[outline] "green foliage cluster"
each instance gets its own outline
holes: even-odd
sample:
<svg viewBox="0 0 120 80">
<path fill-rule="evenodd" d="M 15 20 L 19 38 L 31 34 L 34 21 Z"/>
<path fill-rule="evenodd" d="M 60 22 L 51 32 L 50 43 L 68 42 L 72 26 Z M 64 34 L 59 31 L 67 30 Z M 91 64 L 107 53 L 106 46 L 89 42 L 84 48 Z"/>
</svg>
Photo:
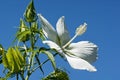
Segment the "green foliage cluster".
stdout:
<svg viewBox="0 0 120 80">
<path fill-rule="evenodd" d="M 8 48 L 7 50 L 2 47 L 4 46 L 0 45 L 0 66 L 3 65 L 5 70 L 2 72 L 6 75 L 1 77 L 0 76 L 0 80 L 6 80 L 12 77 L 16 77 L 16 80 L 22 79 L 23 80 L 29 80 L 32 73 L 39 69 L 44 75 L 44 70 L 42 69 L 42 65 L 49 61 L 51 61 L 54 70 L 47 78 L 43 78 L 43 80 L 69 80 L 66 72 L 65 72 L 61 70 L 56 68 L 56 65 L 54 57 L 58 54 L 58 53 L 54 51 L 52 54 L 53 49 L 48 49 L 44 47 L 36 46 L 36 43 L 40 40 L 45 40 L 45 37 L 39 23 L 38 19 L 34 5 L 33 0 L 31 0 L 31 1 L 27 7 L 24 14 L 24 18 L 22 19 L 21 17 L 20 22 L 20 23 L 18 31 L 16 32 L 16 36 L 14 40 L 13 41 L 13 45 Z M 44 54 L 48 57 L 45 61 L 41 63 L 41 61 L 39 57 L 40 54 Z M 50 79 L 53 78 L 55 79 Z"/>
</svg>

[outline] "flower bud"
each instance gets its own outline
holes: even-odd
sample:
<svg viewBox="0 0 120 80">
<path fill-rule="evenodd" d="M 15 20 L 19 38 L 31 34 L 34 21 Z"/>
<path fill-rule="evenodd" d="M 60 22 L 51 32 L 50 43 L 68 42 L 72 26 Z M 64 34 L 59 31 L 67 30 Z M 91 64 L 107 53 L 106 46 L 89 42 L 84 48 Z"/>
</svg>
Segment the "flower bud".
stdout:
<svg viewBox="0 0 120 80">
<path fill-rule="evenodd" d="M 22 36 L 18 38 L 18 40 L 24 42 L 29 40 L 30 33 L 29 35 L 29 33 L 21 34 L 24 32 L 29 30 L 25 23 L 21 18 L 20 21 L 20 28 L 17 34 L 17 36 L 23 35 Z"/>
<path fill-rule="evenodd" d="M 11 73 L 17 73 L 22 70 L 23 70 L 25 64 L 25 60 L 22 55 L 18 49 L 18 48 L 13 49 L 15 48 L 9 48 L 6 54 L 3 54 L 3 58 L 2 59 L 4 67 L 9 69 Z"/>
<path fill-rule="evenodd" d="M 31 1 L 27 7 L 25 12 L 24 15 L 26 21 L 29 22 L 33 22 L 37 20 L 37 17 L 36 12 L 34 6 L 33 0 L 31 0 Z"/>
</svg>

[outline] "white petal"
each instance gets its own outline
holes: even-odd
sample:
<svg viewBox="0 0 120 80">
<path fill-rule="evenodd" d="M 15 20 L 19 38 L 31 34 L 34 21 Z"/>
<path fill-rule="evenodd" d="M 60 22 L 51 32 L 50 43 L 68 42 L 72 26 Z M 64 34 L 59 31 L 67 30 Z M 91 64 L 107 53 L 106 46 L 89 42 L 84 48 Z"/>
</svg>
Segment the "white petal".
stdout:
<svg viewBox="0 0 120 80">
<path fill-rule="evenodd" d="M 39 17 L 41 22 L 43 31 L 46 37 L 53 41 L 57 43 L 58 41 L 58 37 L 57 33 L 50 23 L 46 20 L 48 19 L 45 19 L 42 15 L 38 14 Z"/>
<path fill-rule="evenodd" d="M 71 43 L 67 49 L 66 51 L 69 53 L 70 53 L 77 56 L 78 57 L 79 57 L 91 63 L 95 61 L 96 61 L 97 57 L 97 49 L 98 49 L 96 45 L 88 41 L 81 41 L 77 43 Z"/>
<path fill-rule="evenodd" d="M 62 16 L 58 21 L 56 25 L 56 29 L 59 37 L 60 38 L 61 46 L 65 45 L 70 39 L 68 30 L 67 30 L 64 20 L 64 16 Z"/>
<path fill-rule="evenodd" d="M 51 49 L 56 49 L 57 50 L 62 49 L 54 42 L 50 41 L 46 40 L 48 41 L 43 41 L 43 43 L 48 45 Z"/>
<path fill-rule="evenodd" d="M 65 55 L 68 61 L 72 68 L 76 69 L 87 70 L 91 72 L 96 71 L 97 71 L 95 67 L 93 66 L 88 62 L 83 59 L 75 57 L 72 57 Z"/>
<path fill-rule="evenodd" d="M 55 49 L 60 55 L 61 57 L 65 58 L 64 52 L 62 50 L 57 44 L 51 41 L 50 41 L 46 40 L 48 41 L 43 41 L 43 43 L 48 45 L 51 49 Z"/>
</svg>

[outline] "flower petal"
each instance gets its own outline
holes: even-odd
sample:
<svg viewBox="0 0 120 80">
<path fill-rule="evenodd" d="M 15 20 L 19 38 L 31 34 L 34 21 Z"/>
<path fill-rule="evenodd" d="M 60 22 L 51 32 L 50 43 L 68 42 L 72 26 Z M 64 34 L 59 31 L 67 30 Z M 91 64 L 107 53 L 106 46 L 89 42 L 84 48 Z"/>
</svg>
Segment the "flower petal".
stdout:
<svg viewBox="0 0 120 80">
<path fill-rule="evenodd" d="M 60 55 L 61 57 L 65 58 L 65 55 L 62 49 L 54 42 L 46 40 L 47 41 L 43 41 L 43 43 L 48 45 L 51 49 L 55 49 Z"/>
<path fill-rule="evenodd" d="M 73 55 L 81 58 L 85 60 L 90 63 L 94 62 L 95 60 L 96 62 L 97 56 L 97 48 L 98 50 L 97 45 L 94 44 L 88 41 L 81 41 L 77 43 L 71 43 L 67 49 L 66 51 L 69 53 L 73 54 Z"/>
<path fill-rule="evenodd" d="M 56 49 L 57 50 L 61 49 L 56 43 L 52 41 L 46 40 L 47 41 L 43 41 L 43 43 L 48 45 L 51 49 Z"/>
<path fill-rule="evenodd" d="M 51 49 L 54 49 L 61 54 L 63 54 L 63 52 L 61 48 L 54 42 L 46 40 L 47 41 L 43 41 L 43 43 L 48 45 Z"/>
<path fill-rule="evenodd" d="M 95 67 L 93 66 L 88 62 L 83 59 L 76 57 L 71 57 L 67 55 L 65 55 L 68 61 L 72 68 L 76 69 L 87 70 L 91 72 L 96 71 L 97 71 Z"/>
<path fill-rule="evenodd" d="M 60 38 L 61 46 L 65 45 L 70 39 L 69 33 L 66 27 L 64 20 L 64 16 L 62 16 L 58 21 L 56 25 L 56 29 L 59 37 Z"/>
<path fill-rule="evenodd" d="M 48 19 L 46 19 L 40 14 L 38 14 L 39 17 L 41 22 L 43 31 L 46 37 L 55 42 L 58 43 L 58 37 L 57 33 L 50 23 L 46 20 Z"/>
</svg>

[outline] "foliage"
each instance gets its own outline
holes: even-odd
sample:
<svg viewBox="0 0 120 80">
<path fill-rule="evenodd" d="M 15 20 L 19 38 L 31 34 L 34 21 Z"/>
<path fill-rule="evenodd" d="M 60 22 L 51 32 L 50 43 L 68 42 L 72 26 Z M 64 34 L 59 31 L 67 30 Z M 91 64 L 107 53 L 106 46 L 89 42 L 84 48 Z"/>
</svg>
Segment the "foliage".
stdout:
<svg viewBox="0 0 120 80">
<path fill-rule="evenodd" d="M 5 70 L 2 72 L 6 75 L 2 77 L 0 77 L 0 80 L 6 80 L 13 77 L 16 77 L 16 80 L 17 80 L 21 78 L 23 80 L 29 80 L 29 78 L 33 72 L 39 69 L 44 75 L 44 70 L 42 69 L 42 65 L 43 65 L 50 60 L 54 70 L 55 70 L 55 74 L 62 74 L 61 71 L 56 68 L 56 63 L 54 57 L 58 54 L 54 51 L 55 54 L 51 53 L 52 49 L 48 49 L 44 47 L 36 46 L 36 44 L 39 40 L 43 40 L 42 41 L 46 39 L 43 32 L 37 17 L 36 11 L 34 5 L 33 0 L 31 0 L 31 1 L 27 7 L 24 14 L 24 19 L 20 18 L 20 23 L 18 31 L 16 32 L 16 36 L 14 40 L 13 41 L 13 46 L 11 46 L 7 49 L 9 50 L 4 49 L 2 45 L 0 43 L 0 64 L 3 65 Z M 44 54 L 49 58 L 45 60 L 45 61 L 41 63 L 41 61 L 39 57 L 40 54 Z M 68 74 L 64 72 L 63 74 L 67 75 Z M 59 75 L 56 76 L 59 77 Z"/>
</svg>

